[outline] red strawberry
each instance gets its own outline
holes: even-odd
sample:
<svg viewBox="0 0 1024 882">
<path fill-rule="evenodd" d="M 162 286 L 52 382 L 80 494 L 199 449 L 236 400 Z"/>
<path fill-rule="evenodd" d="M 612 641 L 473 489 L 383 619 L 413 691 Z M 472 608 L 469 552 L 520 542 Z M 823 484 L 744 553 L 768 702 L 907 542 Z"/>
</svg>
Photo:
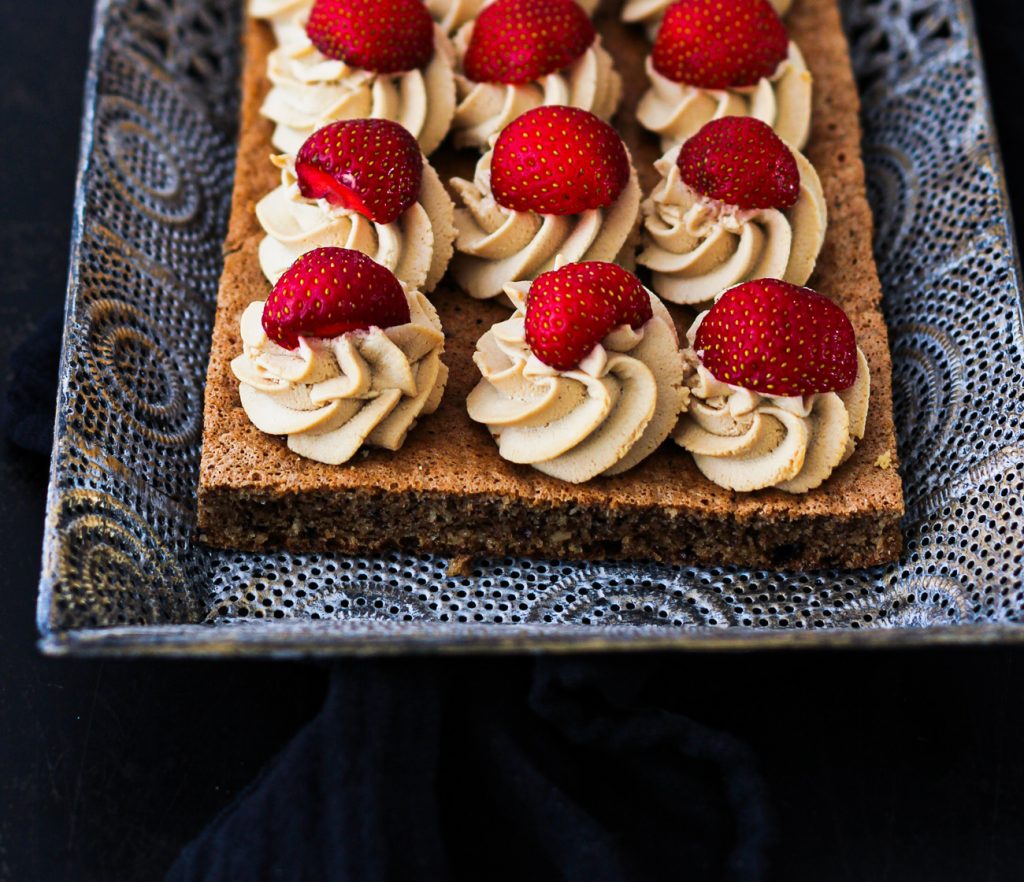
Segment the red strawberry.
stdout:
<svg viewBox="0 0 1024 882">
<path fill-rule="evenodd" d="M 565 265 L 560 269 L 541 274 L 530 287 L 526 307 L 526 341 L 535 356 L 549 366 L 561 371 L 573 369 L 614 328 L 627 324 L 636 329 L 652 318 L 652 310 L 648 293 L 640 281 L 625 269 L 610 263 L 592 261 Z"/>
<path fill-rule="evenodd" d="M 756 119 L 744 117 L 725 117 L 708 123 L 682 145 L 676 161 L 684 182 L 702 195 L 747 209 L 790 209 L 798 200 L 800 185 L 799 171 L 791 150 L 766 124 Z"/>
<path fill-rule="evenodd" d="M 380 73 L 396 73 L 424 67 L 431 60 L 434 50 L 434 23 L 422 0 L 315 0 L 306 27 L 307 34 L 317 49 L 330 58 L 342 60 L 351 66 Z"/>
<path fill-rule="evenodd" d="M 418 199 L 422 179 L 423 159 L 416 139 L 400 124 L 385 119 L 354 119 L 332 123 L 314 132 L 304 143 L 297 154 L 295 165 L 299 188 L 304 197 L 312 199 L 324 198 L 333 205 L 356 211 L 375 222 L 392 223 Z"/>
<path fill-rule="evenodd" d="M 298 348 L 298 337 L 335 337 L 350 331 L 378 327 L 385 328 L 410 322 L 410 312 L 403 288 L 392 272 L 359 251 L 335 247 L 326 247 L 313 250 L 299 257 L 276 283 L 264 307 L 262 325 L 269 338 L 288 349 Z"/>
<path fill-rule="evenodd" d="M 463 64 L 466 75 L 474 81 L 519 84 L 527 83 L 569 66 L 591 46 L 597 35 L 587 13 L 573 0 L 498 0 L 482 11 L 476 20 Z"/>
<path fill-rule="evenodd" d="M 846 389 L 855 382 L 857 371 L 856 341 L 852 324 L 842 309 L 813 290 L 773 279 L 760 279 L 740 284 L 725 291 L 704 318 L 697 331 L 694 347 L 707 369 L 721 382 L 743 387 L 765 395 L 792 396 Z"/>
<path fill-rule="evenodd" d="M 788 54 L 788 36 L 779 16 L 767 0 L 677 0 L 666 12 L 655 42 L 652 57 L 654 69 L 671 80 L 709 89 L 719 89 L 754 85 L 763 77 L 770 77 Z"/>
<path fill-rule="evenodd" d="M 618 198 L 630 178 L 630 162 L 624 145 L 613 128 L 588 111 L 564 106 L 542 106 L 522 114 L 503 130 L 495 143 L 491 172 L 492 191 L 499 204 L 517 211 L 532 211 L 544 214 L 567 215 L 608 206 Z"/>
</svg>

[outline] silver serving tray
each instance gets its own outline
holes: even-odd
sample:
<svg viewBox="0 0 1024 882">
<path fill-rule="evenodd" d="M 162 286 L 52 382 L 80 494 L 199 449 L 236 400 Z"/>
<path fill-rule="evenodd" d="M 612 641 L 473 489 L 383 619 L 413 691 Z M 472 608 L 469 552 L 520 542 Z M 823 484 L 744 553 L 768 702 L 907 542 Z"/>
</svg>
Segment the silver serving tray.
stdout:
<svg viewBox="0 0 1024 882">
<path fill-rule="evenodd" d="M 788 573 L 643 564 L 573 564 L 505 559 L 480 562 L 470 578 L 448 577 L 446 560 L 398 553 L 377 557 L 232 553 L 203 547 L 194 540 L 203 386 L 233 168 L 241 3 L 226 0 L 100 0 L 88 77 L 54 450 L 38 611 L 42 648 L 52 653 L 313 655 L 398 652 L 836 646 L 1008 640 L 1024 638 L 1024 393 L 1020 274 L 974 28 L 965 0 L 850 0 L 845 17 L 864 100 L 865 152 L 877 228 L 876 245 L 894 356 L 895 410 L 907 497 L 906 551 L 900 562 L 871 570 Z"/>
</svg>

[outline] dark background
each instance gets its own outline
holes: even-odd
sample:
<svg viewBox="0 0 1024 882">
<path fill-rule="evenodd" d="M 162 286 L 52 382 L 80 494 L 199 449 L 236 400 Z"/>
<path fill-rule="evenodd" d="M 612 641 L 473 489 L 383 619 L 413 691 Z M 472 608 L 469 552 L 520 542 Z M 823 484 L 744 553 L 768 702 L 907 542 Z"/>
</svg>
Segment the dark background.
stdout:
<svg viewBox="0 0 1024 882">
<path fill-rule="evenodd" d="M 1006 648 L 888 652 L 678 656 L 656 669 L 666 692 L 685 695 L 688 714 L 747 740 L 758 754 L 776 816 L 775 878 L 787 880 L 1018 880 L 1024 876 L 1024 651 Z M 151 880 L 161 878 L 182 845 L 237 793 L 319 707 L 328 672 L 316 664 L 47 660 L 35 651 L 34 612 L 48 463 L 0 441 L 0 803 L 0 880 Z M 84 74 L 92 10 L 87 0 L 0 0 L 0 388 L 8 383 L 7 353 L 34 329 L 45 311 L 63 300 Z M 1024 122 L 1017 98 L 1024 75 L 1024 17 L 1016 0 L 979 0 L 976 12 L 1016 216 L 1024 217 Z M 529 662 L 521 659 L 454 659 L 434 662 L 470 696 L 483 689 L 515 688 Z M 404 665 L 428 662 L 386 662 L 401 677 Z M 622 667 L 649 662 L 622 656 Z M 460 867 L 467 877 L 484 878 L 470 866 Z"/>
</svg>

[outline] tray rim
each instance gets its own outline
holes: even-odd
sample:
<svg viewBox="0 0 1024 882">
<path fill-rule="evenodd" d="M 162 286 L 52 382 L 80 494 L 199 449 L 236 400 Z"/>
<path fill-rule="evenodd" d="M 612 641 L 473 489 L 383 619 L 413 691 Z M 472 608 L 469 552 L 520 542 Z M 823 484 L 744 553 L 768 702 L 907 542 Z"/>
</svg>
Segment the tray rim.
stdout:
<svg viewBox="0 0 1024 882">
<path fill-rule="evenodd" d="M 298 658 L 381 655 L 432 655 L 652 651 L 747 651 L 797 649 L 879 649 L 1024 643 L 1024 624 L 987 622 L 921 627 L 870 628 L 759 629 L 740 626 L 678 629 L 651 625 L 640 634 L 636 625 L 602 626 L 601 631 L 568 624 L 518 624 L 434 623 L 426 628 L 419 624 L 406 635 L 399 635 L 403 622 L 376 633 L 352 633 L 338 622 L 277 622 L 269 620 L 223 624 L 187 624 L 55 629 L 49 623 L 54 586 L 51 541 L 58 504 L 57 465 L 66 395 L 67 372 L 60 372 L 47 495 L 42 561 L 36 609 L 37 645 L 43 654 L 58 657 L 107 657 Z M 78 283 L 85 222 L 85 182 L 93 152 L 102 48 L 106 39 L 109 10 L 115 0 L 96 0 L 90 37 L 75 188 L 60 364 L 65 365 Z M 1017 308 L 1024 322 L 1024 272 L 1005 175 L 1005 166 L 991 103 L 991 96 L 972 0 L 952 0 L 962 24 L 966 51 L 976 62 L 981 109 L 986 125 L 1000 217 L 1005 223 L 1009 269 L 1017 291 Z"/>
<path fill-rule="evenodd" d="M 607 636 L 590 631 L 574 633 L 567 624 L 532 625 L 524 635 L 516 625 L 446 625 L 449 632 L 443 641 L 424 629 L 401 637 L 393 631 L 353 636 L 329 620 L 316 625 L 267 622 L 226 625 L 162 625 L 69 630 L 44 636 L 37 644 L 45 655 L 62 657 L 271 658 L 306 658 L 352 656 L 445 655 L 499 655 L 523 653 L 686 652 L 749 652 L 795 650 L 907 649 L 945 646 L 1024 645 L 1024 626 L 1008 624 L 976 623 L 961 625 L 875 629 L 836 628 L 807 630 L 772 630 L 741 627 L 677 629 L 665 627 L 663 633 L 625 636 L 638 627 L 630 625 L 606 626 L 607 631 L 623 632 Z M 540 636 L 537 631 L 549 628 L 555 636 Z"/>
</svg>

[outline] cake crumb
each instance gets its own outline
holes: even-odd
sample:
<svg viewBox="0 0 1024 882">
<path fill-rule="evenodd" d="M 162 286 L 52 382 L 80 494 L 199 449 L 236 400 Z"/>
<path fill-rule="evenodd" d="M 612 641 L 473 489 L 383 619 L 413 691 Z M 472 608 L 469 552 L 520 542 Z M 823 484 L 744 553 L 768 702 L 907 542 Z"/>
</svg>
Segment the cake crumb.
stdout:
<svg viewBox="0 0 1024 882">
<path fill-rule="evenodd" d="M 473 559 L 472 555 L 457 555 L 452 557 L 449 561 L 447 569 L 447 575 L 451 577 L 466 577 L 471 576 Z"/>
<path fill-rule="evenodd" d="M 891 468 L 892 462 L 891 453 L 888 451 L 882 454 L 876 459 L 875 464 L 879 469 L 887 469 Z"/>
</svg>

